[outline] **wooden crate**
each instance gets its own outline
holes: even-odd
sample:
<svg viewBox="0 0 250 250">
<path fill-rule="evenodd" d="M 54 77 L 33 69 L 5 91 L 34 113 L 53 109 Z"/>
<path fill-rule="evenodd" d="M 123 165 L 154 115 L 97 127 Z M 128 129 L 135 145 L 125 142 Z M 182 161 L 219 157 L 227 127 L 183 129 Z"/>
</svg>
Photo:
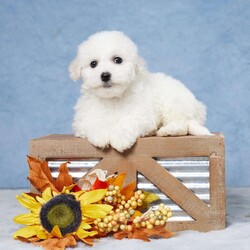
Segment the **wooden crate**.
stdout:
<svg viewBox="0 0 250 250">
<path fill-rule="evenodd" d="M 212 136 L 155 137 L 139 138 L 134 146 L 129 150 L 122 154 L 111 148 L 103 150 L 97 148 L 93 146 L 85 139 L 77 138 L 72 135 L 51 135 L 31 140 L 29 155 L 41 159 L 49 161 L 54 160 L 62 160 L 73 161 L 78 160 L 91 161 L 96 160 L 96 165 L 91 169 L 98 168 L 108 170 L 109 174 L 116 172 L 127 172 L 126 184 L 138 179 L 138 173 L 150 182 L 183 211 L 189 215 L 192 220 L 182 221 L 169 221 L 166 226 L 173 231 L 192 230 L 205 231 L 216 230 L 225 228 L 225 169 L 224 146 L 224 138 L 220 133 Z M 187 157 L 207 157 L 208 161 L 209 203 L 204 202 L 199 196 L 172 173 L 158 163 L 157 159 L 184 159 Z M 199 183 L 194 181 L 193 185 L 199 185 Z M 184 168 L 188 170 L 188 166 Z"/>
</svg>

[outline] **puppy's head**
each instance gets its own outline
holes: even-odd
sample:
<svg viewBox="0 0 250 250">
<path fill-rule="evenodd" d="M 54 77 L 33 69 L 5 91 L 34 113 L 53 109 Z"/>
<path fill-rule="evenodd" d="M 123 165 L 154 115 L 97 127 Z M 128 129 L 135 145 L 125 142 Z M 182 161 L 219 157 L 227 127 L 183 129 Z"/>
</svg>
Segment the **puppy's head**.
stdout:
<svg viewBox="0 0 250 250">
<path fill-rule="evenodd" d="M 90 91 L 96 95 L 103 98 L 110 98 L 122 96 L 126 89 L 132 84 L 134 79 L 144 71 L 144 62 L 138 55 L 136 45 L 127 37 L 122 32 L 114 31 L 105 31 L 94 34 L 79 46 L 77 56 L 72 62 L 69 69 L 70 71 L 70 75 L 73 80 L 83 79 L 83 86 L 85 90 Z"/>
</svg>

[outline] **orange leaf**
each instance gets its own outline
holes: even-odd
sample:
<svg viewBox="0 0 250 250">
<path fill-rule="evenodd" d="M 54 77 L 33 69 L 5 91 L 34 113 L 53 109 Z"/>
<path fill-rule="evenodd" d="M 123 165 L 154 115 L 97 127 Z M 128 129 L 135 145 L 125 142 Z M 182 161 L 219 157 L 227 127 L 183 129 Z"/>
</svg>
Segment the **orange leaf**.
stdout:
<svg viewBox="0 0 250 250">
<path fill-rule="evenodd" d="M 81 239 L 84 243 L 90 246 L 93 246 L 94 242 L 93 243 L 93 238 L 90 238 L 89 237 Z"/>
<path fill-rule="evenodd" d="M 31 183 L 38 191 L 42 192 L 48 187 L 49 187 L 53 190 L 52 191 L 58 192 L 58 191 L 55 186 L 55 181 L 52 176 L 50 172 L 50 170 L 47 164 L 47 162 L 43 162 L 36 159 L 28 156 L 28 162 L 30 170 L 29 173 L 29 179 Z"/>
<path fill-rule="evenodd" d="M 72 247 L 76 246 L 76 242 L 75 238 L 71 235 L 69 235 L 61 239 L 55 238 L 50 238 L 43 241 L 37 242 L 32 244 L 43 247 L 46 250 L 63 250 L 67 247 Z"/>
<path fill-rule="evenodd" d="M 23 242 L 30 243 L 36 242 L 41 240 L 35 236 L 33 237 L 27 238 L 19 236 L 17 236 L 17 239 Z"/>
<path fill-rule="evenodd" d="M 172 232 L 165 229 L 165 226 L 161 226 L 157 227 L 152 228 L 154 229 L 140 228 L 132 228 L 134 229 L 130 232 L 126 231 L 120 231 L 116 233 L 114 233 L 113 237 L 120 240 L 124 238 L 135 239 L 140 239 L 144 241 L 150 241 L 149 237 L 160 238 L 169 238 L 173 236 L 174 235 Z"/>
<path fill-rule="evenodd" d="M 41 161 L 35 158 L 28 156 L 27 155 L 27 159 L 29 166 L 30 164 L 33 165 L 38 165 L 36 166 L 42 168 L 43 171 L 46 176 L 51 183 L 54 183 L 55 181 L 52 176 L 51 173 L 50 169 L 48 165 L 47 161 L 43 160 L 44 161 Z"/>
<path fill-rule="evenodd" d="M 57 190 L 61 192 L 64 186 L 69 186 L 73 184 L 73 180 L 71 175 L 70 175 L 67 167 L 67 163 L 62 163 L 59 168 L 59 174 L 55 182 L 55 186 L 57 189 Z"/>
<path fill-rule="evenodd" d="M 164 226 L 159 226 L 152 229 L 148 229 L 146 228 L 145 227 L 144 232 L 147 237 L 156 238 L 169 238 L 173 236 L 174 234 L 174 233 L 170 231 L 165 228 L 165 224 Z"/>
<path fill-rule="evenodd" d="M 125 238 L 130 238 L 132 234 L 132 232 L 126 231 L 119 231 L 113 234 L 113 235 L 115 239 L 121 240 Z"/>
<path fill-rule="evenodd" d="M 109 178 L 107 181 L 108 184 L 110 185 L 119 186 L 120 188 L 121 189 L 126 176 L 126 173 L 122 173 L 117 176 L 118 177 L 113 178 Z"/>
<path fill-rule="evenodd" d="M 136 187 L 136 182 L 133 182 L 131 183 L 126 186 L 121 190 L 121 194 L 125 196 L 126 200 L 128 200 L 134 195 L 134 191 Z"/>
</svg>

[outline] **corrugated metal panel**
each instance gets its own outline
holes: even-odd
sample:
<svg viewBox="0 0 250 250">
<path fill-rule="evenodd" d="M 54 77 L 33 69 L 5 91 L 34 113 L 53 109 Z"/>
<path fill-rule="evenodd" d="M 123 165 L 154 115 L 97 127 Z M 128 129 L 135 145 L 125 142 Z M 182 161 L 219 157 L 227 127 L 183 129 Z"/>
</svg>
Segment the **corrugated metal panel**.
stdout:
<svg viewBox="0 0 250 250">
<path fill-rule="evenodd" d="M 186 158 L 164 159 L 156 159 L 157 162 L 180 181 L 202 200 L 209 205 L 210 201 L 209 186 L 209 157 L 194 157 L 190 158 L 184 157 Z M 168 220 L 171 221 L 187 221 L 194 220 L 189 215 L 164 194 L 153 184 L 146 179 L 142 174 L 138 173 L 137 188 L 147 191 L 152 192 L 160 196 L 160 200 L 153 203 L 153 209 L 156 209 L 160 203 L 163 203 L 170 207 L 173 213 L 173 217 Z M 100 161 L 98 160 L 79 160 L 75 161 L 71 161 L 68 166 L 70 172 L 75 182 L 84 175 L 93 167 Z M 53 177 L 58 177 L 58 169 L 61 163 L 66 161 L 48 161 Z"/>
</svg>

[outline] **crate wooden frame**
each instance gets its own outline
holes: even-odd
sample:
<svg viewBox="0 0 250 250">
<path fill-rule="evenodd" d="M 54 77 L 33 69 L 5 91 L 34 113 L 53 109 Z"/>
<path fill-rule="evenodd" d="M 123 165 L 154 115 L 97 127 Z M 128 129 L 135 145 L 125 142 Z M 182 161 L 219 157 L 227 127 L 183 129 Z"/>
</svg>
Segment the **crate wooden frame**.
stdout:
<svg viewBox="0 0 250 250">
<path fill-rule="evenodd" d="M 175 221 L 167 223 L 167 228 L 173 231 L 192 230 L 205 231 L 225 229 L 225 213 L 226 209 L 225 194 L 225 168 L 224 145 L 224 136 L 218 133 L 213 136 L 192 136 L 170 137 L 153 137 L 139 138 L 134 146 L 122 154 L 111 148 L 102 150 L 93 146 L 85 139 L 77 138 L 72 135 L 51 135 L 31 140 L 30 145 L 29 155 L 43 160 L 56 159 L 78 160 L 81 159 L 100 159 L 100 162 L 93 168 L 101 168 L 106 170 L 110 173 L 118 172 L 127 172 L 126 183 L 129 183 L 137 179 L 137 172 L 141 173 L 152 183 L 194 219 L 193 221 Z M 210 206 L 201 200 L 191 191 L 165 169 L 156 162 L 155 158 L 174 158 L 177 157 L 209 157 Z"/>
</svg>

